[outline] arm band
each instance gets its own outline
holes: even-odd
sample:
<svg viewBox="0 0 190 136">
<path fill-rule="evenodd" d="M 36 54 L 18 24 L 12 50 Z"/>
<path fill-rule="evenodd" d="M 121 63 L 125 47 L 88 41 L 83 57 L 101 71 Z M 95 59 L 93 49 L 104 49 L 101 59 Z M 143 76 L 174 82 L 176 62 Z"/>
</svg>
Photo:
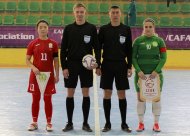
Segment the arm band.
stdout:
<svg viewBox="0 0 190 136">
<path fill-rule="evenodd" d="M 53 57 L 56 58 L 54 57 L 58 57 L 58 52 L 54 52 L 56 53 L 53 53 Z"/>
<path fill-rule="evenodd" d="M 166 52 L 166 47 L 162 47 L 161 49 L 160 47 L 160 51 L 161 53 Z"/>
</svg>

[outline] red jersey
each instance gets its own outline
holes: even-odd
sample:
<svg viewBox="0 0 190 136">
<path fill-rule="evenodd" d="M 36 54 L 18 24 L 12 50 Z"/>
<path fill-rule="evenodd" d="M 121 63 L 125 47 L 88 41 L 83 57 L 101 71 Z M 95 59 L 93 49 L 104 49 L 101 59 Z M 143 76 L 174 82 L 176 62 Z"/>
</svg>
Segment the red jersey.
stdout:
<svg viewBox="0 0 190 136">
<path fill-rule="evenodd" d="M 50 75 L 50 77 L 46 87 L 45 94 L 52 94 L 56 93 L 54 79 L 54 66 L 53 68 L 54 53 L 58 53 L 58 43 L 51 39 L 43 40 L 42 40 L 38 38 L 29 43 L 29 44 L 27 48 L 27 55 L 33 56 L 33 65 L 37 68 L 38 68 L 40 72 L 51 72 Z M 28 92 L 33 93 L 40 93 L 40 91 L 37 82 L 36 77 L 32 70 L 31 69 L 30 77 L 29 81 Z"/>
</svg>

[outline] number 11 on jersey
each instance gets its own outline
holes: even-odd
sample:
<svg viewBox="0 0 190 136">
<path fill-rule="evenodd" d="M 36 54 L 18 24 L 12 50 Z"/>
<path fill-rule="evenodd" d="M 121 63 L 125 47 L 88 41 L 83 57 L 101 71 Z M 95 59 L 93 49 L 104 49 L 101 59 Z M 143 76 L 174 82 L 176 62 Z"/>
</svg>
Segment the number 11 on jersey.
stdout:
<svg viewBox="0 0 190 136">
<path fill-rule="evenodd" d="M 41 60 L 43 61 L 47 61 L 47 53 L 41 53 Z"/>
</svg>

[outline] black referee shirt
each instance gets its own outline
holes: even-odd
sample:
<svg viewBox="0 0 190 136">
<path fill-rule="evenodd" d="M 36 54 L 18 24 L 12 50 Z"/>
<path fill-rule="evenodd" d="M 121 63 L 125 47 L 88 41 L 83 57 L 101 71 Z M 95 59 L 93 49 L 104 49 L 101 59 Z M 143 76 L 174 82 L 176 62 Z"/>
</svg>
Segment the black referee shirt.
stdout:
<svg viewBox="0 0 190 136">
<path fill-rule="evenodd" d="M 132 38 L 131 31 L 130 27 L 127 26 L 121 23 L 120 24 L 119 26 L 112 26 L 111 23 L 108 24 L 101 27 L 100 27 L 98 36 L 99 40 L 100 49 L 103 49 L 103 56 L 102 56 L 104 60 L 113 61 L 122 61 L 126 59 L 127 56 L 128 64 L 128 68 L 131 68 L 132 66 Z M 101 52 L 101 50 L 98 51 Z"/>
<path fill-rule="evenodd" d="M 77 25 L 75 21 L 73 24 L 69 24 L 69 25 L 65 27 L 63 34 L 61 46 L 61 54 L 60 54 L 62 70 L 67 68 L 67 61 L 82 61 L 82 59 L 85 55 L 90 54 L 92 54 L 94 48 L 96 59 L 100 59 L 96 57 L 101 55 L 97 55 L 97 49 L 99 42 L 98 44 L 98 39 L 96 26 L 86 22 L 82 25 Z"/>
</svg>

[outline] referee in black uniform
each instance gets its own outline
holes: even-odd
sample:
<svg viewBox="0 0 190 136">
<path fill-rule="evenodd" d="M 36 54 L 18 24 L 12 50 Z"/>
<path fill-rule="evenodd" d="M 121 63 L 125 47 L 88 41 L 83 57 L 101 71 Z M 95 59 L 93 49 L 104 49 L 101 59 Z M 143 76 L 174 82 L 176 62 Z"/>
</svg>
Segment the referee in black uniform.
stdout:
<svg viewBox="0 0 190 136">
<path fill-rule="evenodd" d="M 72 120 L 74 108 L 74 94 L 76 86 L 77 86 L 78 78 L 79 77 L 81 85 L 83 97 L 82 107 L 83 113 L 83 117 L 84 119 L 82 129 L 88 132 L 92 132 L 92 130 L 89 125 L 88 123 L 88 119 L 90 107 L 90 105 L 89 88 L 92 87 L 93 83 L 93 73 L 92 69 L 96 68 L 97 64 L 93 65 L 90 70 L 88 70 L 82 66 L 82 59 L 85 55 L 94 53 L 93 52 L 93 48 L 95 52 L 97 55 L 98 39 L 96 26 L 93 25 L 89 23 L 85 20 L 86 9 L 84 5 L 80 3 L 75 5 L 74 4 L 73 10 L 75 18 L 75 22 L 66 26 L 64 30 L 63 35 L 61 46 L 61 64 L 63 72 L 65 86 L 67 89 L 66 107 L 67 113 L 68 121 L 64 129 L 62 130 L 66 132 L 73 129 L 73 124 Z"/>
<path fill-rule="evenodd" d="M 127 102 L 125 94 L 125 90 L 130 88 L 129 87 L 128 79 L 132 74 L 132 69 L 131 71 L 132 63 L 132 39 L 130 27 L 127 26 L 121 23 L 120 24 L 121 11 L 119 7 L 117 6 L 112 6 L 109 11 L 109 15 L 111 22 L 108 24 L 101 27 L 100 28 L 98 36 L 99 38 L 99 43 L 101 47 L 98 49 L 103 49 L 103 53 L 102 55 L 103 61 L 101 67 L 96 69 L 96 74 L 101 76 L 100 86 L 103 90 L 104 88 L 104 93 L 103 104 L 106 122 L 105 127 L 101 130 L 104 132 L 111 130 L 110 113 L 111 107 L 111 103 L 112 87 L 114 79 L 115 79 L 115 81 L 116 87 L 118 91 L 117 92 L 119 100 L 119 107 L 121 115 L 121 121 L 122 119 L 121 128 L 122 130 L 130 133 L 131 131 L 126 122 Z M 101 50 L 98 51 L 101 52 Z"/>
</svg>

